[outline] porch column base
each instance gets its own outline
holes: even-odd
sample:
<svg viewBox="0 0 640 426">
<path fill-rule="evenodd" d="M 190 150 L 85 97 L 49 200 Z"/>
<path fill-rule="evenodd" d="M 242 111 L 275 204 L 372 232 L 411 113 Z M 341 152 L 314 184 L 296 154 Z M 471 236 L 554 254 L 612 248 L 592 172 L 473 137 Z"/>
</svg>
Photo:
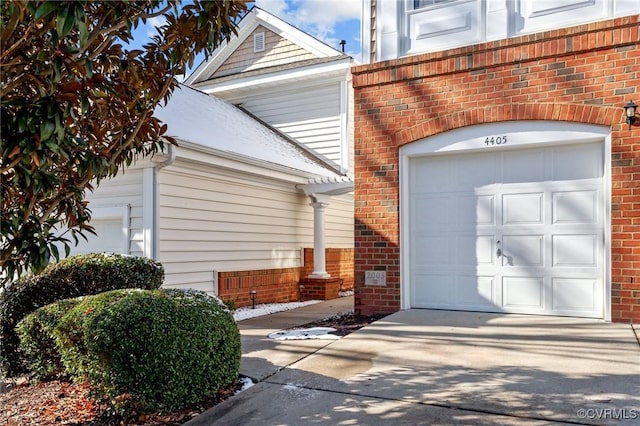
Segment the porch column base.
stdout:
<svg viewBox="0 0 640 426">
<path fill-rule="evenodd" d="M 308 300 L 328 300 L 338 298 L 341 287 L 342 279 L 338 277 L 320 278 L 313 278 L 310 276 L 309 278 L 301 279 L 299 283 L 301 300 L 305 301 Z"/>
</svg>

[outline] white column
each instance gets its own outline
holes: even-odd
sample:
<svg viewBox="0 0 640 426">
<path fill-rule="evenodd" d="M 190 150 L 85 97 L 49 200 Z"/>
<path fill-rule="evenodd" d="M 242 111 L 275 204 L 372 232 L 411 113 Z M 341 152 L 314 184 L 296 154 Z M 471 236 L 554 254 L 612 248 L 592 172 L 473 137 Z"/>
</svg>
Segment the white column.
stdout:
<svg viewBox="0 0 640 426">
<path fill-rule="evenodd" d="M 309 278 L 329 278 L 330 276 L 326 271 L 325 249 L 324 234 L 324 211 L 328 204 L 328 198 L 315 196 L 310 204 L 314 209 L 314 270 L 309 276 Z"/>
</svg>

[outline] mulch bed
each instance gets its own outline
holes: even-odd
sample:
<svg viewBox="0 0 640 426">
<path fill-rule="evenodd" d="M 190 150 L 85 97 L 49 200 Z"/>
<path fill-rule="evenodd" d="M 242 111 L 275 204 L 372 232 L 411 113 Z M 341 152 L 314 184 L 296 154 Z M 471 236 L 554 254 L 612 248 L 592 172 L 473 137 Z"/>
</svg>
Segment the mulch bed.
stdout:
<svg viewBox="0 0 640 426">
<path fill-rule="evenodd" d="M 181 425 L 201 413 L 232 396 L 241 385 L 239 383 L 221 391 L 211 398 L 179 411 L 170 413 L 151 413 L 135 415 L 128 418 L 108 417 L 106 406 L 98 404 L 89 398 L 90 386 L 82 384 L 75 384 L 63 381 L 54 381 L 39 383 L 22 380 L 9 389 L 0 393 L 0 424 L 9 426 L 44 425 L 104 425 L 108 426 L 123 425 L 143 425 L 147 426 L 164 425 Z M 316 327 L 332 327 L 338 330 L 332 334 L 342 336 L 347 335 L 387 315 L 375 315 L 365 316 L 348 313 L 304 325 L 303 328 Z"/>
<path fill-rule="evenodd" d="M 294 329 L 316 327 L 331 327 L 336 329 L 337 331 L 330 333 L 340 336 L 345 336 L 363 327 L 388 315 L 389 314 L 361 315 L 357 315 L 353 313 L 346 313 L 322 320 L 313 322 L 302 326 L 295 327 Z"/>
</svg>

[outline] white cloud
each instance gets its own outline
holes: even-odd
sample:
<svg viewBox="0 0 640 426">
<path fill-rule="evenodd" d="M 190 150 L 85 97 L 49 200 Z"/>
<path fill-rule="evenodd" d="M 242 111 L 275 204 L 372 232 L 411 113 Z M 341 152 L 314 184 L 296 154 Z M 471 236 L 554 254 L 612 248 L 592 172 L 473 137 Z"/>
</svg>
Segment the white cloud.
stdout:
<svg viewBox="0 0 640 426">
<path fill-rule="evenodd" d="M 338 43 L 340 39 L 349 38 L 342 34 L 337 34 L 336 25 L 351 20 L 359 21 L 361 17 L 361 0 L 256 0 L 255 5 L 310 34 L 335 48 L 339 48 Z"/>
<path fill-rule="evenodd" d="M 149 18 L 145 24 L 147 29 L 146 33 L 149 38 L 153 37 L 153 36 L 157 35 L 157 31 L 156 28 L 160 27 L 166 23 L 166 18 L 162 15 L 159 16 L 150 18 Z"/>
</svg>

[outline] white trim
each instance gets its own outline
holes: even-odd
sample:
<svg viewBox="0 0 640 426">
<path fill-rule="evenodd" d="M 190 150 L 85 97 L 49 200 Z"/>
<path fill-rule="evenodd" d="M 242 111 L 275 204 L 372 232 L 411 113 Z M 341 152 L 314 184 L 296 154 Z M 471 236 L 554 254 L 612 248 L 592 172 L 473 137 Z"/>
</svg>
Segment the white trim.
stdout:
<svg viewBox="0 0 640 426">
<path fill-rule="evenodd" d="M 371 33 L 372 19 L 371 14 L 372 0 L 362 0 L 361 19 L 360 18 L 361 26 L 361 32 L 360 36 L 361 46 L 361 53 L 360 64 L 368 64 L 372 62 L 371 57 Z"/>
<path fill-rule="evenodd" d="M 340 164 L 344 170 L 347 170 L 350 174 L 352 171 L 349 167 L 349 142 L 348 129 L 349 121 L 348 123 L 349 114 L 348 116 L 349 94 L 348 85 L 347 81 L 340 81 L 340 140 L 341 144 L 340 151 Z"/>
<path fill-rule="evenodd" d="M 604 252 L 605 256 L 604 275 L 604 293 L 603 297 L 604 305 L 604 320 L 611 321 L 611 281 L 612 283 L 611 270 L 612 261 L 611 256 L 612 241 L 611 228 L 611 205 L 612 195 L 611 191 L 612 183 L 611 160 L 611 149 L 612 145 L 611 132 L 605 136 L 604 147 L 604 173 L 603 182 L 604 186 L 603 190 L 605 223 L 604 238 Z"/>
<path fill-rule="evenodd" d="M 155 208 L 154 204 L 155 199 L 154 194 L 155 167 L 148 167 L 143 170 L 142 219 L 143 217 L 143 256 L 154 260 L 153 246 L 154 247 L 155 214 Z"/>
<path fill-rule="evenodd" d="M 611 318 L 611 156 L 611 131 L 609 127 L 577 123 L 538 121 L 512 121 L 469 126 L 432 136 L 401 147 L 399 151 L 400 205 L 400 263 L 401 274 L 400 293 L 401 310 L 411 308 L 410 297 L 411 272 L 409 255 L 410 223 L 408 203 L 410 202 L 409 181 L 409 162 L 412 157 L 430 155 L 445 155 L 496 150 L 565 144 L 576 144 L 599 141 L 604 145 L 604 163 L 603 191 L 605 216 L 604 227 L 604 258 L 603 287 L 604 319 L 610 322 Z M 504 145 L 488 147 L 485 143 L 486 138 L 499 135 L 507 137 L 508 144 Z"/>
<path fill-rule="evenodd" d="M 321 175 L 290 167 L 229 152 L 223 151 L 186 141 L 179 140 L 180 147 L 185 149 L 178 149 L 177 157 L 183 160 L 201 164 L 214 165 L 219 167 L 247 173 L 260 176 L 267 176 L 274 179 L 304 184 L 309 182 L 309 179 L 322 177 L 339 179 L 341 175 L 335 171 L 327 169 L 327 174 Z"/>
<path fill-rule="evenodd" d="M 277 72 L 266 74 L 261 74 L 220 82 L 214 80 L 193 84 L 193 87 L 209 95 L 227 91 L 240 90 L 248 91 L 256 87 L 285 83 L 294 80 L 300 81 L 309 80 L 311 84 L 317 84 L 319 75 L 323 78 L 322 83 L 326 83 L 332 75 L 339 79 L 344 79 L 345 72 L 349 72 L 351 65 L 351 58 L 346 58 L 343 60 L 322 64 L 312 65 L 299 68 L 283 70 Z"/>
</svg>

